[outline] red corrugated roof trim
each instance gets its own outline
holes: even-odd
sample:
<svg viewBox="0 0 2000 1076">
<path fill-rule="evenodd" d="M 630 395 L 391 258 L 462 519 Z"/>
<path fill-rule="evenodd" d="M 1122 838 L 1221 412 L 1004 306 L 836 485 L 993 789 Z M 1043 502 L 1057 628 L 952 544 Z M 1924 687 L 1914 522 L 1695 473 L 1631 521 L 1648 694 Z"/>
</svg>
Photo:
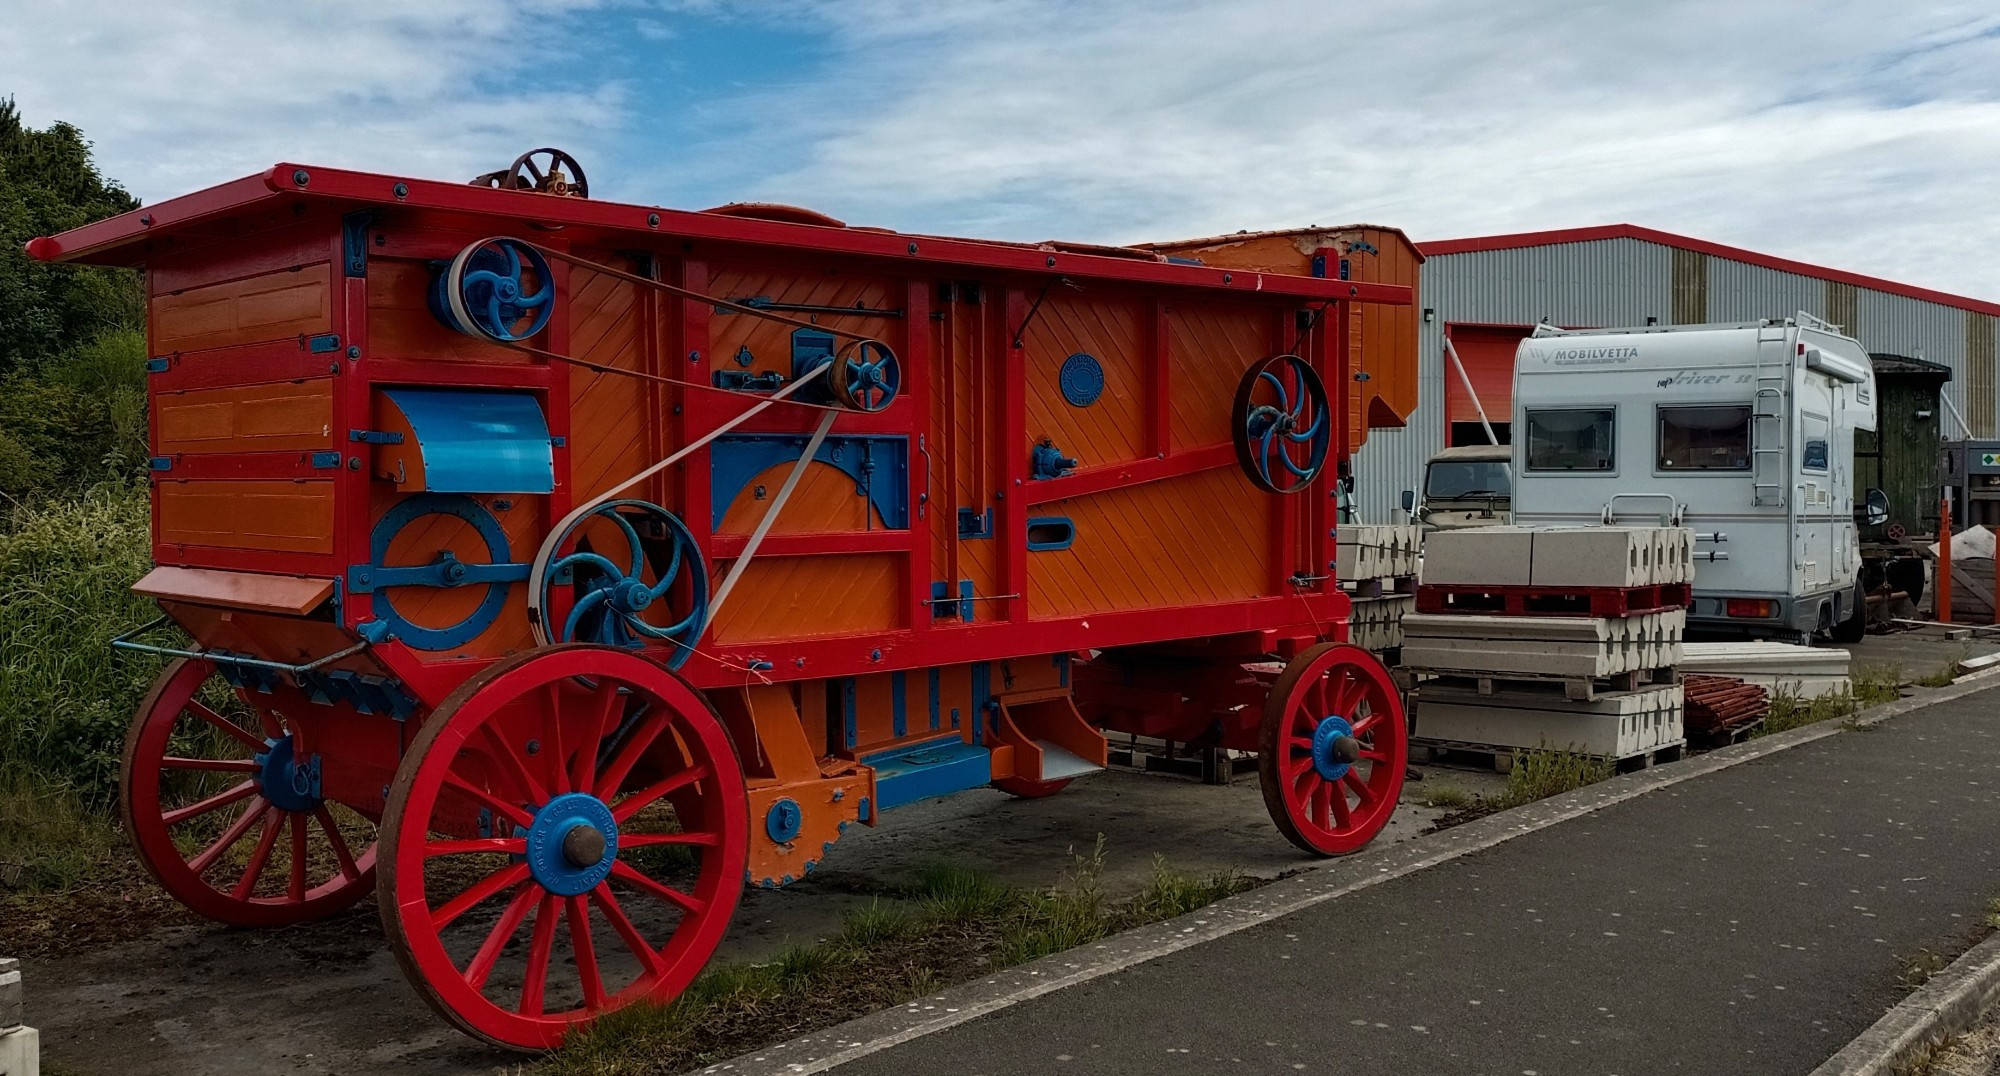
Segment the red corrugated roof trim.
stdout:
<svg viewBox="0 0 2000 1076">
<path fill-rule="evenodd" d="M 1631 224 L 1608 225 L 1423 242 L 1416 245 L 1427 258 L 1462 253 L 1523 248 L 1626 238 L 1694 251 L 1775 270 L 1831 281 L 2000 317 L 2000 303 L 1987 301 L 1793 260 Z"/>
</svg>

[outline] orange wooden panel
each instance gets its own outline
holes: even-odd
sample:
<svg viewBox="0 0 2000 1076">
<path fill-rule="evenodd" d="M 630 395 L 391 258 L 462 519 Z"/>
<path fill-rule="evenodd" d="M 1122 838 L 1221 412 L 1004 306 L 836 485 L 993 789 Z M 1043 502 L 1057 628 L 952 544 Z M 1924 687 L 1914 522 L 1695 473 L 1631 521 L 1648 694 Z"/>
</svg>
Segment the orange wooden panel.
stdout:
<svg viewBox="0 0 2000 1076">
<path fill-rule="evenodd" d="M 708 294 L 736 301 L 763 297 L 777 303 L 881 310 L 901 308 L 904 290 L 895 281 L 839 270 L 719 265 L 712 267 Z M 779 372 L 789 379 L 792 373 L 791 340 L 795 327 L 740 313 L 719 310 L 710 317 L 709 377 L 716 371 Z M 878 315 L 810 314 L 779 310 L 775 312 L 794 319 L 806 320 L 845 332 L 864 334 L 881 339 L 903 355 L 904 322 Z M 738 355 L 748 349 L 749 365 L 739 362 Z"/>
<path fill-rule="evenodd" d="M 431 312 L 426 299 L 434 272 L 425 261 L 371 256 L 366 280 L 368 319 L 367 351 L 371 357 L 508 363 L 536 361 L 530 355 L 473 338 L 442 325 Z M 525 279 L 534 280 L 531 271 Z"/>
<path fill-rule="evenodd" d="M 154 352 L 189 351 L 329 333 L 332 329 L 330 263 L 320 261 L 293 271 L 273 272 L 152 297 L 149 322 Z"/>
<path fill-rule="evenodd" d="M 871 502 L 859 492 L 855 480 L 836 467 L 816 460 L 808 465 L 793 495 L 771 528 L 771 534 L 839 532 L 886 528 L 886 524 Z M 789 461 L 759 472 L 730 505 L 716 533 L 720 534 L 749 534 L 772 505 L 794 463 Z"/>
<path fill-rule="evenodd" d="M 1233 398 L 1243 374 L 1252 364 L 1273 354 L 1272 340 L 1278 315 L 1270 310 L 1220 304 L 1181 302 L 1169 308 L 1170 444 L 1176 452 L 1231 442 Z"/>
<path fill-rule="evenodd" d="M 463 563 L 480 564 L 493 562 L 482 539 L 470 523 L 447 514 L 420 517 L 399 531 L 390 543 L 384 565 L 400 567 L 427 565 L 447 550 Z M 394 588 L 389 594 L 399 616 L 424 627 L 443 628 L 463 621 L 486 598 L 486 585 L 447 588 L 408 586 Z M 506 559 L 518 563 L 532 559 L 544 534 L 544 498 L 518 495 L 480 495 L 475 497 L 499 522 L 508 540 Z M 507 601 L 492 627 L 460 648 L 436 654 L 441 658 L 460 655 L 493 656 L 514 652 L 534 645 L 527 618 L 525 582 L 509 585 Z M 377 520 L 404 497 L 385 486 L 375 487 L 370 519 Z"/>
<path fill-rule="evenodd" d="M 330 553 L 335 488 L 330 480 L 203 480 L 165 481 L 158 483 L 156 505 L 159 539 L 167 543 L 283 552 Z"/>
<path fill-rule="evenodd" d="M 903 554 L 889 553 L 823 556 L 761 557 L 753 560 L 713 623 L 713 640 L 725 644 L 892 630 L 904 627 L 902 596 Z M 713 566 L 718 578 L 727 567 L 726 562 Z"/>
<path fill-rule="evenodd" d="M 1315 228 L 1243 234 L 1150 245 L 1155 249 L 1197 258 L 1207 265 L 1310 276 L 1314 255 L 1328 253 L 1327 276 L 1338 276 L 1340 258 L 1345 255 L 1350 280 L 1410 287 L 1413 297 L 1411 306 L 1361 306 L 1352 346 L 1356 373 L 1366 373 L 1366 380 L 1348 382 L 1347 393 L 1356 421 L 1350 423 L 1350 449 L 1360 447 L 1368 428 L 1399 428 L 1418 404 L 1418 336 L 1423 302 L 1418 289 L 1422 255 L 1401 230 L 1382 226 L 1356 225 L 1336 228 Z"/>
<path fill-rule="evenodd" d="M 1271 576 L 1271 516 L 1268 496 L 1257 492 L 1240 470 L 1234 466 L 1037 507 L 1036 516 L 1069 516 L 1075 527 L 1075 539 L 1069 549 L 1028 553 L 1030 616 L 1043 617 L 1232 601 L 1263 596 Z"/>
<path fill-rule="evenodd" d="M 571 484 L 574 497 L 591 498 L 655 462 L 648 451 L 648 419 L 657 390 L 638 379 L 573 365 L 570 372 L 571 428 L 579 433 L 571 441 Z M 575 270 L 571 275 L 569 354 L 616 369 L 645 371 L 644 304 L 650 300 L 636 285 L 599 273 Z M 625 492 L 627 496 L 646 496 L 644 487 Z"/>
<path fill-rule="evenodd" d="M 1148 398 L 1147 307 L 1143 300 L 1121 296 L 1064 295 L 1059 287 L 1050 292 L 1023 336 L 1026 369 L 1027 429 L 1031 444 L 1051 439 L 1057 448 L 1084 467 L 1127 461 L 1147 454 L 1146 407 Z M 1087 407 L 1073 406 L 1061 395 L 1059 371 L 1068 357 L 1079 352 L 1093 356 L 1102 366 L 1106 386 L 1097 400 Z M 1002 446 L 1005 451 L 1027 453 L 1031 445 Z"/>
<path fill-rule="evenodd" d="M 314 609 L 333 592 L 334 580 L 161 565 L 152 569 L 131 588 L 139 594 L 165 600 L 177 600 L 249 610 L 301 615 Z"/>
<path fill-rule="evenodd" d="M 159 454 L 230 452 L 285 451 L 323 449 L 332 446 L 333 381 L 325 378 L 298 383 L 281 383 L 160 393 L 153 402 L 158 418 Z"/>
</svg>

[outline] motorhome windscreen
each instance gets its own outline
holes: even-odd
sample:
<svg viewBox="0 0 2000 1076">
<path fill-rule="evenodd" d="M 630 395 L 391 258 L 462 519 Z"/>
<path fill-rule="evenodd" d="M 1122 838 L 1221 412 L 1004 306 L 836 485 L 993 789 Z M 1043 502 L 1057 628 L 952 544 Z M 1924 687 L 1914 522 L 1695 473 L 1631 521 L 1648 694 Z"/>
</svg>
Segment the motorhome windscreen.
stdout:
<svg viewBox="0 0 2000 1076">
<path fill-rule="evenodd" d="M 1657 431 L 1658 469 L 1662 471 L 1748 471 L 1751 467 L 1750 435 L 1751 407 L 1747 405 L 1658 407 Z"/>
<path fill-rule="evenodd" d="M 1433 502 L 1486 497 L 1509 497 L 1511 493 L 1510 475 L 1506 461 L 1456 461 L 1440 460 L 1429 464 L 1425 493 L 1426 499 Z"/>
<path fill-rule="evenodd" d="M 1527 437 L 1525 469 L 1531 471 L 1577 472 L 1606 472 L 1615 469 L 1614 448 L 1615 408 L 1526 410 Z"/>
</svg>

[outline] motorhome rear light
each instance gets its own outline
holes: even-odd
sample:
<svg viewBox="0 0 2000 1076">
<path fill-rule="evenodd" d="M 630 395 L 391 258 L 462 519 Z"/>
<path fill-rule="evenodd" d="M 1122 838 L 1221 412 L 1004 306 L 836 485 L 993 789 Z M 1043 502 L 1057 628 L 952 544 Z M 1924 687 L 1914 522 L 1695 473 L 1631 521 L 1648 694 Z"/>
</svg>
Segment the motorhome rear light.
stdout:
<svg viewBox="0 0 2000 1076">
<path fill-rule="evenodd" d="M 1774 616 L 1776 603 L 1770 600 L 1730 599 L 1725 602 L 1725 615 L 1732 618 L 1764 619 Z"/>
</svg>

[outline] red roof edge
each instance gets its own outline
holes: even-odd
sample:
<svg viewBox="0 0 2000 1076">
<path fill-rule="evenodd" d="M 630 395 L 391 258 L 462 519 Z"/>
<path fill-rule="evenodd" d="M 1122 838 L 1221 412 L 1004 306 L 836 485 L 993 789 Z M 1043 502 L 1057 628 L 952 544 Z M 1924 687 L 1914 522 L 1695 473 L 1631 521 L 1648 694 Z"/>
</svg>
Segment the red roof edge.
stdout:
<svg viewBox="0 0 2000 1076">
<path fill-rule="evenodd" d="M 1825 267 L 1627 223 L 1606 225 L 1422 242 L 1416 245 L 1426 258 L 1462 253 L 1514 249 L 1625 238 L 1690 250 L 1779 271 L 1850 284 L 1858 287 L 2000 317 L 2000 304 L 1852 272 Z"/>
</svg>

